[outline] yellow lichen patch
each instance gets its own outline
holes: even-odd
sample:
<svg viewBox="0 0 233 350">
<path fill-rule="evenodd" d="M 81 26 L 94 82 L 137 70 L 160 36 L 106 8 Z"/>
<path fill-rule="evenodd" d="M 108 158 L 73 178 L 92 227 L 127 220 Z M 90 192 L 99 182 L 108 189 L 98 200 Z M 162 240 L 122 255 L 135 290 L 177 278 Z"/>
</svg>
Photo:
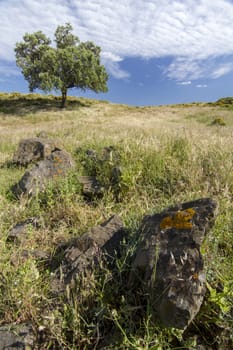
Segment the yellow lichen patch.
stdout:
<svg viewBox="0 0 233 350">
<path fill-rule="evenodd" d="M 189 208 L 187 209 L 182 211 L 178 211 L 174 216 L 173 218 L 169 216 L 166 217 L 161 221 L 160 226 L 161 229 L 168 229 L 172 228 L 179 229 L 190 229 L 192 228 L 192 224 L 191 220 L 193 217 L 195 213 L 195 210 L 191 208 Z"/>
<path fill-rule="evenodd" d="M 160 226 L 161 229 L 165 229 L 172 228 L 173 226 L 173 219 L 170 217 L 168 216 L 166 217 L 161 221 Z"/>
</svg>

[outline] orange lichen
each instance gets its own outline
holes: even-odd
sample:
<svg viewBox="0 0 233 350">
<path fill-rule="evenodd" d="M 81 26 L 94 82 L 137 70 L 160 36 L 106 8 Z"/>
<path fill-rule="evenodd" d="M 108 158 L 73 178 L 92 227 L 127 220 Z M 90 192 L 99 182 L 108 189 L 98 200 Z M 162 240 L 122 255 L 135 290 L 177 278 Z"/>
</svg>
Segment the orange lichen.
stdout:
<svg viewBox="0 0 233 350">
<path fill-rule="evenodd" d="M 196 271 L 192 276 L 193 281 L 194 280 L 198 280 L 199 279 L 199 275 Z"/>
<path fill-rule="evenodd" d="M 172 228 L 179 229 L 190 229 L 192 228 L 192 224 L 191 220 L 193 217 L 195 213 L 195 210 L 191 208 L 189 208 L 187 209 L 182 211 L 178 211 L 174 216 L 173 218 L 169 216 L 166 217 L 161 221 L 160 226 L 161 229 L 168 229 Z"/>
</svg>

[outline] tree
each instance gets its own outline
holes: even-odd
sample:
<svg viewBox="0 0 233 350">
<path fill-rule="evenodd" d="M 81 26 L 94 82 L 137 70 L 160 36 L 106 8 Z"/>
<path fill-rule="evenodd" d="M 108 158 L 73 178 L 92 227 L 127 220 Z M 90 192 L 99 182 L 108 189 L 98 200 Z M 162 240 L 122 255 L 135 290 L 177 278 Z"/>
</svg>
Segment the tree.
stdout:
<svg viewBox="0 0 233 350">
<path fill-rule="evenodd" d="M 32 93 L 36 89 L 40 89 L 46 92 L 50 91 L 54 89 L 60 91 L 62 96 L 62 107 L 65 107 L 67 96 L 67 90 L 71 88 L 79 88 L 83 90 L 90 89 L 96 92 L 107 92 L 107 85 L 108 75 L 103 65 L 101 65 L 100 58 L 101 49 L 92 42 L 80 42 L 79 38 L 72 34 L 73 27 L 68 23 L 63 26 L 58 26 L 55 32 L 55 39 L 56 47 L 51 47 L 51 40 L 40 31 L 30 34 L 26 33 L 23 38 L 22 42 L 16 43 L 15 51 L 16 55 L 16 65 L 21 68 L 22 73 L 29 84 L 29 89 Z"/>
</svg>

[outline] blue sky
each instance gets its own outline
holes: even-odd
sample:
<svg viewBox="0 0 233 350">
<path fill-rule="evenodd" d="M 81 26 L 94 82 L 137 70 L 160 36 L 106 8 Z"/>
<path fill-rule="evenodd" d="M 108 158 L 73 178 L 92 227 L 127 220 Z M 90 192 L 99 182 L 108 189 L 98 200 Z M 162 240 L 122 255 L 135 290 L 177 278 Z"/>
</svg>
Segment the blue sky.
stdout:
<svg viewBox="0 0 233 350">
<path fill-rule="evenodd" d="M 0 91 L 10 92 L 11 91 L 28 92 L 27 84 L 19 70 L 15 65 L 14 49 L 16 41 L 21 41 L 25 32 L 31 33 L 41 30 L 52 39 L 57 26 L 68 22 L 72 24 L 75 34 L 83 41 L 91 40 L 102 47 L 102 61 L 109 73 L 109 92 L 104 94 L 97 94 L 90 92 L 83 94 L 78 89 L 70 91 L 70 95 L 77 95 L 108 100 L 114 102 L 135 105 L 154 105 L 200 101 L 214 101 L 222 97 L 233 96 L 233 0 L 82 0 L 0 0 Z"/>
</svg>

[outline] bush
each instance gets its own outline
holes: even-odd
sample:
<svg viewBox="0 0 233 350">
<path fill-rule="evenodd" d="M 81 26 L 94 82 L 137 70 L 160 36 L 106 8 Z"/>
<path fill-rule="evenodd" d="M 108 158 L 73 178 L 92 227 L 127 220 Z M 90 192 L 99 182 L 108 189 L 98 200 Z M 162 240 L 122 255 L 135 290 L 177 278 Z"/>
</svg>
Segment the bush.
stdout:
<svg viewBox="0 0 233 350">
<path fill-rule="evenodd" d="M 215 125 L 224 126 L 226 125 L 225 121 L 220 117 L 215 118 L 212 122 L 211 125 Z"/>
</svg>

